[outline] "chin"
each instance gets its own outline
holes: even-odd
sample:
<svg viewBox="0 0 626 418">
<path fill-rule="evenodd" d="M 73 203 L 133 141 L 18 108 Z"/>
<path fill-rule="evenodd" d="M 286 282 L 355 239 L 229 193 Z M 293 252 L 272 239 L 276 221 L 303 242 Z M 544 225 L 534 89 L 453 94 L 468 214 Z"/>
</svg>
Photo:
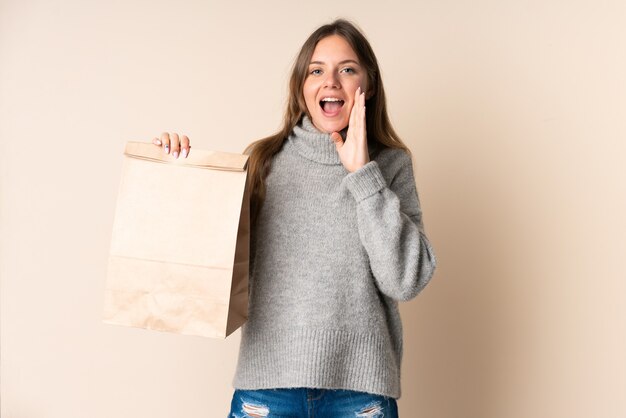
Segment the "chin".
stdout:
<svg viewBox="0 0 626 418">
<path fill-rule="evenodd" d="M 314 124 L 318 129 L 326 133 L 330 134 L 334 132 L 339 132 L 344 129 L 348 126 L 348 122 L 339 120 L 335 121 L 329 120 L 324 120 L 328 118 L 326 118 L 322 115 L 320 115 Z"/>
</svg>

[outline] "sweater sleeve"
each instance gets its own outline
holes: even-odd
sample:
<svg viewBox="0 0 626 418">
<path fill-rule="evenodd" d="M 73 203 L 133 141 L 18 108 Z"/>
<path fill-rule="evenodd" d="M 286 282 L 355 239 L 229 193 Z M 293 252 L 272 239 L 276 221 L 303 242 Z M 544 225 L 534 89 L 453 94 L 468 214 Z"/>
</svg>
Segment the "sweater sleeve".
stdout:
<svg viewBox="0 0 626 418">
<path fill-rule="evenodd" d="M 386 181 L 376 160 L 371 160 L 365 166 L 345 176 L 346 185 L 356 200 L 356 213 L 360 239 L 369 257 L 371 269 L 380 292 L 395 300 L 404 301 L 412 299 L 423 289 L 430 280 L 436 267 L 436 259 L 434 251 L 425 235 L 419 199 L 415 183 L 411 158 L 403 150 L 399 168 L 388 186 Z"/>
</svg>

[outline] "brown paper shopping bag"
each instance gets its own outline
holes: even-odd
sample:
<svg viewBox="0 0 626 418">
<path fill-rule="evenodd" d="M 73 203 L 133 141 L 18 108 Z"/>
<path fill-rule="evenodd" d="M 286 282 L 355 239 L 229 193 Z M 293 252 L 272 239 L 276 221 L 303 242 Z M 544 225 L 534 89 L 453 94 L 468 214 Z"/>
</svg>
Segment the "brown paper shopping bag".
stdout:
<svg viewBox="0 0 626 418">
<path fill-rule="evenodd" d="M 104 323 L 208 337 L 225 338 L 247 321 L 248 307 L 249 219 L 249 192 L 246 184 L 248 155 L 193 149 L 187 158 L 175 158 L 151 143 L 130 141 L 126 144 L 107 269 L 103 321 Z"/>
</svg>

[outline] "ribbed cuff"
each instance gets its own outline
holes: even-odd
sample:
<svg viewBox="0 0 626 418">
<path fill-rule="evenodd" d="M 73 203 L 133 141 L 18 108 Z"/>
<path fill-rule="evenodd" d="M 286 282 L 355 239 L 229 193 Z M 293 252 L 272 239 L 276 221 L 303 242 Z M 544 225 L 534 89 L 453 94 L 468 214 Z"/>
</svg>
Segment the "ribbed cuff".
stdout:
<svg viewBox="0 0 626 418">
<path fill-rule="evenodd" d="M 359 169 L 347 175 L 344 180 L 348 188 L 358 202 L 378 192 L 388 186 L 376 161 L 372 160 Z"/>
</svg>

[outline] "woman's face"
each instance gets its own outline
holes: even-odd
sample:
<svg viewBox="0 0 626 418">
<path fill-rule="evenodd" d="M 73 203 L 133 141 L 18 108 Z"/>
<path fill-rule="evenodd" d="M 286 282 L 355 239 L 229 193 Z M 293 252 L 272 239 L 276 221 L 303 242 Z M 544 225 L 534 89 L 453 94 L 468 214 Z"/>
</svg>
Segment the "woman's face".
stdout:
<svg viewBox="0 0 626 418">
<path fill-rule="evenodd" d="M 348 126 L 351 110 L 355 101 L 355 92 L 359 86 L 362 92 L 367 90 L 367 75 L 365 69 L 361 67 L 356 54 L 347 41 L 339 35 L 330 35 L 320 40 L 317 44 L 310 62 L 308 72 L 303 88 L 303 93 L 308 111 L 315 127 L 319 130 L 326 133 L 338 132 Z M 340 101 L 322 101 L 326 98 L 338 99 Z"/>
</svg>

